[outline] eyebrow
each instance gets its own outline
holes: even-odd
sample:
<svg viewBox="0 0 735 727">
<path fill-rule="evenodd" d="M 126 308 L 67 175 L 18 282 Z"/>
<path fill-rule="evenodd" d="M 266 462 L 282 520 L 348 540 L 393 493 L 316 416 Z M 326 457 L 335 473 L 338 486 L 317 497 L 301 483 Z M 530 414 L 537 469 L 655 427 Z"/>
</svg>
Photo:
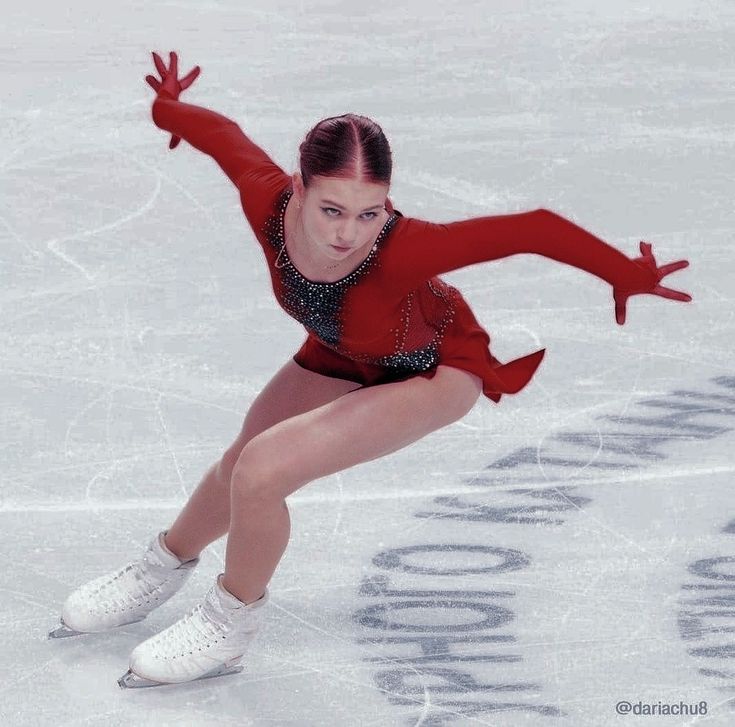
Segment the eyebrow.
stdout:
<svg viewBox="0 0 735 727">
<path fill-rule="evenodd" d="M 323 199 L 321 204 L 328 204 L 333 206 L 342 210 L 347 209 L 336 203 L 330 200 Z M 372 210 L 374 209 L 383 208 L 384 205 L 379 204 L 369 208 L 364 209 L 363 212 Z"/>
</svg>

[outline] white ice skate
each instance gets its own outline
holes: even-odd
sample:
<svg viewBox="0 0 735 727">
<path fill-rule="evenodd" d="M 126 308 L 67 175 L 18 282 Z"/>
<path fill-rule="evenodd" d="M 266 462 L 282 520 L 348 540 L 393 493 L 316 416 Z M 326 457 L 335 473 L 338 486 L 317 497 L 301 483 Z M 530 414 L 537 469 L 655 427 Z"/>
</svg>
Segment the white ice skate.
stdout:
<svg viewBox="0 0 735 727">
<path fill-rule="evenodd" d="M 178 621 L 166 629 L 138 645 L 131 653 L 129 670 L 117 681 L 121 688 L 152 687 L 203 679 L 241 672 L 244 668 L 240 664 L 250 643 L 258 632 L 263 607 L 269 600 L 268 588 L 259 600 L 246 604 L 227 591 L 221 584 L 222 572 L 210 589 L 205 598 Z"/>
<path fill-rule="evenodd" d="M 47 638 L 60 638 L 86 633 L 100 632 L 141 621 L 152 611 L 173 596 L 184 584 L 200 561 L 199 557 L 183 562 L 164 546 L 163 537 L 167 531 L 163 531 L 154 538 L 141 558 L 113 572 L 93 580 L 75 590 L 67 599 L 62 609 L 61 626 L 49 633 Z"/>
</svg>

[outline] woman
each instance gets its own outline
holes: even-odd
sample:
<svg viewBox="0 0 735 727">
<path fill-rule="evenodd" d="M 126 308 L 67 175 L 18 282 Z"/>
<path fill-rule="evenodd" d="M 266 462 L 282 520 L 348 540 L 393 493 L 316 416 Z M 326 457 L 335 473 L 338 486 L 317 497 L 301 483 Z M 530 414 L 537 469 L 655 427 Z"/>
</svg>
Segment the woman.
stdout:
<svg viewBox="0 0 735 727">
<path fill-rule="evenodd" d="M 285 498 L 311 481 L 395 451 L 467 415 L 481 394 L 495 401 L 525 387 L 543 358 L 544 349 L 503 365 L 489 353 L 489 339 L 458 290 L 437 277 L 440 273 L 522 252 L 541 254 L 595 274 L 612 284 L 617 323 L 624 324 L 627 298 L 635 293 L 649 293 L 686 302 L 691 296 L 659 285 L 664 276 L 689 265 L 684 260 L 657 268 L 649 243 L 641 243 L 641 257 L 632 260 L 566 219 L 544 209 L 438 224 L 405 217 L 388 200 L 392 161 L 387 140 L 374 121 L 351 114 L 325 119 L 310 131 L 300 148 L 300 171 L 289 176 L 232 121 L 209 110 L 180 102 L 178 95 L 198 78 L 199 66 L 178 81 L 177 56 L 171 52 L 169 67 L 153 52 L 160 79 L 145 77 L 157 93 L 151 112 L 156 125 L 172 133 L 171 150 L 183 139 L 215 159 L 240 192 L 242 207 L 265 256 L 279 304 L 306 327 L 308 335 L 298 353 L 280 369 L 251 405 L 238 438 L 212 467 L 170 529 L 155 537 L 142 559 L 78 589 L 66 600 L 57 636 L 103 630 L 140 620 L 179 590 L 198 563 L 201 550 L 229 531 L 225 568 L 200 604 L 170 627 L 139 645 L 131 654 L 129 671 L 119 680 L 120 686 L 145 686 L 188 681 L 243 670 L 239 666 L 268 598 L 267 586 L 288 543 L 291 524 Z"/>
</svg>

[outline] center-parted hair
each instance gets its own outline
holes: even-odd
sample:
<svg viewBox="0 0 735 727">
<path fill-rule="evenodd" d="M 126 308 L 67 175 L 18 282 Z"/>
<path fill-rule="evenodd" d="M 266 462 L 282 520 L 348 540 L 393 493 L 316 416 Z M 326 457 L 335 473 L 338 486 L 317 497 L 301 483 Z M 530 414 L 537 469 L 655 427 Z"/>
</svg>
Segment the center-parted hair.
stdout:
<svg viewBox="0 0 735 727">
<path fill-rule="evenodd" d="M 309 131 L 299 147 L 301 173 L 305 187 L 309 186 L 311 178 L 315 175 L 328 177 L 357 178 L 365 182 L 390 184 L 392 169 L 392 157 L 389 144 L 380 126 L 368 117 L 349 113 L 340 116 L 330 117 L 321 120 Z"/>
</svg>

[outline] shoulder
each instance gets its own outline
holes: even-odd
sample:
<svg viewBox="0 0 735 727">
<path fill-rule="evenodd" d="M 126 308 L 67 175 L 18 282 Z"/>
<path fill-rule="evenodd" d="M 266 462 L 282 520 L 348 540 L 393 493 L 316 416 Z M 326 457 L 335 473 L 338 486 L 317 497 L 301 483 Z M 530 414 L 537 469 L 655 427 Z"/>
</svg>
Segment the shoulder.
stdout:
<svg viewBox="0 0 735 727">
<path fill-rule="evenodd" d="M 236 183 L 241 195 L 248 195 L 253 196 L 259 193 L 266 196 L 273 194 L 274 190 L 282 188 L 289 182 L 290 176 L 278 165 L 270 159 L 265 159 L 260 163 L 248 169 L 237 179 Z"/>
<path fill-rule="evenodd" d="M 440 226 L 427 221 L 413 217 L 403 215 L 399 210 L 394 209 L 392 223 L 390 226 L 390 233 L 386 242 L 386 247 L 395 249 L 410 244 L 414 243 L 427 233 L 433 232 L 434 228 Z"/>
<path fill-rule="evenodd" d="M 380 245 L 380 252 L 381 266 L 391 282 L 400 277 L 403 269 L 411 266 L 411 262 L 417 255 L 421 255 L 422 240 L 425 239 L 425 232 L 427 223 L 422 220 L 406 216 L 394 209 L 382 241 Z"/>
<path fill-rule="evenodd" d="M 273 215 L 276 207 L 286 189 L 290 187 L 290 177 L 279 166 L 272 162 L 268 162 L 248 170 L 239 177 L 236 183 L 239 191 L 243 210 L 252 226 L 256 229 L 262 226 L 269 216 Z"/>
</svg>

